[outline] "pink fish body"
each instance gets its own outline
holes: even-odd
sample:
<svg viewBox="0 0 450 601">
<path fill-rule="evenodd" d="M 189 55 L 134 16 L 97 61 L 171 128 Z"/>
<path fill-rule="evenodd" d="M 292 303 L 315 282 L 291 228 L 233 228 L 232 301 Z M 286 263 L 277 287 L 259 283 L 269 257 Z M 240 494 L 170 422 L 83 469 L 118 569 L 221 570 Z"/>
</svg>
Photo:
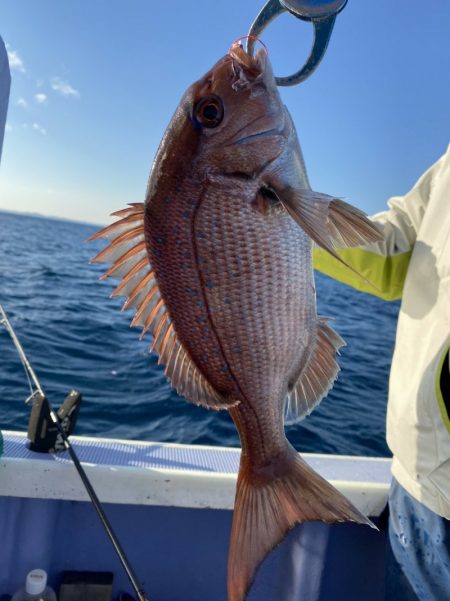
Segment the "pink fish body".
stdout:
<svg viewBox="0 0 450 601">
<path fill-rule="evenodd" d="M 189 88 L 180 103 L 159 147 L 151 172 L 145 204 L 135 204 L 115 214 L 121 219 L 94 236 L 110 238 L 111 242 L 94 260 L 113 263 L 105 275 L 123 278 L 115 293 L 129 297 L 124 306 L 138 309 L 132 323 L 153 334 L 153 346 L 174 388 L 188 400 L 212 409 L 228 409 L 239 432 L 242 448 L 228 563 L 228 601 L 243 601 L 261 561 L 295 524 L 311 520 L 369 522 L 346 498 L 308 467 L 284 436 L 284 420 L 298 421 L 310 412 L 330 390 L 339 370 L 334 355 L 344 342 L 317 313 L 311 257 L 312 239 L 333 254 L 336 246 L 355 246 L 381 238 L 379 232 L 360 211 L 332 197 L 311 192 L 293 122 L 282 103 L 265 52 L 259 51 L 253 59 L 236 45 L 207 74 Z"/>
</svg>

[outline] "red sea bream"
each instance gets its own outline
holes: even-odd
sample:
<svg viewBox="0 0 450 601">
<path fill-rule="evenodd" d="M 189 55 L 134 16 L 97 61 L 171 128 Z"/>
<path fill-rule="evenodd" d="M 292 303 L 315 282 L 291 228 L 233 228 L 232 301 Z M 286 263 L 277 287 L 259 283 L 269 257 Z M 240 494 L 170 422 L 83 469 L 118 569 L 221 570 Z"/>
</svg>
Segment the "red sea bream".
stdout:
<svg viewBox="0 0 450 601">
<path fill-rule="evenodd" d="M 293 122 L 278 93 L 266 53 L 262 49 L 251 58 L 238 43 L 214 67 L 186 91 L 170 123 L 154 160 L 144 204 L 136 203 L 114 214 L 120 219 L 94 236 L 110 239 L 110 244 L 93 260 L 113 263 L 105 275 L 123 278 L 114 292 L 128 297 L 124 306 L 137 308 L 132 323 L 153 334 L 153 347 L 173 387 L 188 400 L 209 409 L 229 411 L 241 438 L 242 448 L 228 561 L 228 601 L 243 601 L 261 561 L 295 524 L 313 520 L 328 522 L 352 521 L 371 524 L 341 493 L 310 469 L 285 438 L 284 421 L 297 421 L 309 414 L 331 388 L 339 369 L 334 357 L 344 340 L 316 313 L 315 292 L 311 257 L 313 241 L 333 254 L 336 247 L 355 246 L 380 239 L 380 233 L 360 211 L 338 199 L 311 191 Z"/>
</svg>

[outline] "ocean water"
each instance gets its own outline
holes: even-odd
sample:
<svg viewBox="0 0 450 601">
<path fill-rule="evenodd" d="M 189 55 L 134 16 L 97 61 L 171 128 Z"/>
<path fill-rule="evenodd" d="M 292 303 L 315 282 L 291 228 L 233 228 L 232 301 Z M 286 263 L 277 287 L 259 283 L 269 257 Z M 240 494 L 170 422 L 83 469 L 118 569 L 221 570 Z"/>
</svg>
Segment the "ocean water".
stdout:
<svg viewBox="0 0 450 601">
<path fill-rule="evenodd" d="M 149 340 L 139 341 L 139 330 L 129 327 L 132 314 L 119 312 L 124 299 L 109 299 L 114 281 L 98 282 L 105 265 L 90 265 L 89 260 L 105 245 L 102 241 L 86 244 L 85 240 L 99 228 L 94 226 L 33 216 L 0 212 L 0 300 L 51 403 L 56 409 L 71 389 L 77 389 L 84 395 L 76 430 L 76 434 L 157 441 L 206 444 L 221 446 L 239 446 L 239 437 L 226 411 L 209 411 L 186 402 L 171 389 L 155 356 L 149 354 Z M 385 440 L 385 420 L 389 367 L 393 351 L 398 303 L 388 303 L 369 295 L 365 295 L 317 273 L 316 283 L 319 314 L 334 317 L 333 326 L 347 342 L 339 360 L 341 372 L 332 390 L 313 413 L 299 424 L 286 428 L 288 438 L 299 451 L 378 456 L 389 456 Z M 29 394 L 26 377 L 16 351 L 5 329 L 0 326 L 0 429 L 26 430 L 31 408 L 23 403 Z"/>
</svg>

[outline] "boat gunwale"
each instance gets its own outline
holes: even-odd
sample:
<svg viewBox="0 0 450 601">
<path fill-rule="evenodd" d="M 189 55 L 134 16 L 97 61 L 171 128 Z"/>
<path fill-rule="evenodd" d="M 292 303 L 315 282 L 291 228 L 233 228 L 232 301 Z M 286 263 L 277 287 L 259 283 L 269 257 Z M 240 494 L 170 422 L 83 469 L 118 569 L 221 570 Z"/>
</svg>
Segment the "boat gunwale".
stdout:
<svg viewBox="0 0 450 601">
<path fill-rule="evenodd" d="M 102 502 L 122 504 L 224 509 L 229 510 L 233 508 L 240 449 L 235 448 L 180 444 L 78 436 L 72 436 L 71 440 Z M 68 456 L 64 453 L 50 454 L 33 453 L 26 448 L 27 440 L 25 432 L 3 431 L 5 443 L 5 453 L 0 459 L 0 495 L 25 498 L 57 499 L 77 501 L 88 501 L 88 497 Z M 317 471 L 353 502 L 362 511 L 372 516 L 380 515 L 386 504 L 390 482 L 390 458 L 359 457 L 308 453 L 302 453 L 302 457 Z M 147 466 L 144 459 L 138 459 L 138 465 L 132 465 L 132 452 L 137 449 L 162 451 L 162 456 L 151 455 Z M 88 461 L 89 453 L 100 454 L 102 461 Z M 159 466 L 154 463 L 171 461 L 178 467 Z M 7 451 L 14 446 L 21 457 L 16 457 Z M 118 460 L 120 454 L 127 455 L 127 461 L 121 464 Z M 219 470 L 222 460 L 226 462 L 226 470 Z M 342 478 L 342 469 L 349 474 L 349 478 Z M 199 460 L 198 468 L 193 468 L 194 461 Z"/>
</svg>

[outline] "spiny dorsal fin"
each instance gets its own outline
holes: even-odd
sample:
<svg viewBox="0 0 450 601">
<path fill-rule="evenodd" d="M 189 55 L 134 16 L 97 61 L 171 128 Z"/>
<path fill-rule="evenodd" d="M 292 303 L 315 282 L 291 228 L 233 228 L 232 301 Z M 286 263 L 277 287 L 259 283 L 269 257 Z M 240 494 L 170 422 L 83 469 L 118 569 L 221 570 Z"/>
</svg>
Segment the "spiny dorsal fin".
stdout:
<svg viewBox="0 0 450 601">
<path fill-rule="evenodd" d="M 314 345 L 308 360 L 294 385 L 286 397 L 284 411 L 285 423 L 291 424 L 301 420 L 315 408 L 330 390 L 340 369 L 335 359 L 335 355 L 345 343 L 341 337 L 326 323 L 326 319 L 319 316 Z"/>
<path fill-rule="evenodd" d="M 213 409 L 224 409 L 234 406 L 238 402 L 225 399 L 213 389 L 198 369 L 177 336 L 174 327 L 161 296 L 155 275 L 151 268 L 145 245 L 144 232 L 144 203 L 133 203 L 130 207 L 113 213 L 119 220 L 96 233 L 89 240 L 105 238 L 111 242 L 90 262 L 110 262 L 114 263 L 100 279 L 111 276 L 123 278 L 111 296 L 128 296 L 123 309 L 136 308 L 136 313 L 130 325 L 143 327 L 142 336 L 149 330 L 153 336 L 152 350 L 159 354 L 158 364 L 166 365 L 165 373 L 179 394 L 194 403 Z"/>
</svg>

